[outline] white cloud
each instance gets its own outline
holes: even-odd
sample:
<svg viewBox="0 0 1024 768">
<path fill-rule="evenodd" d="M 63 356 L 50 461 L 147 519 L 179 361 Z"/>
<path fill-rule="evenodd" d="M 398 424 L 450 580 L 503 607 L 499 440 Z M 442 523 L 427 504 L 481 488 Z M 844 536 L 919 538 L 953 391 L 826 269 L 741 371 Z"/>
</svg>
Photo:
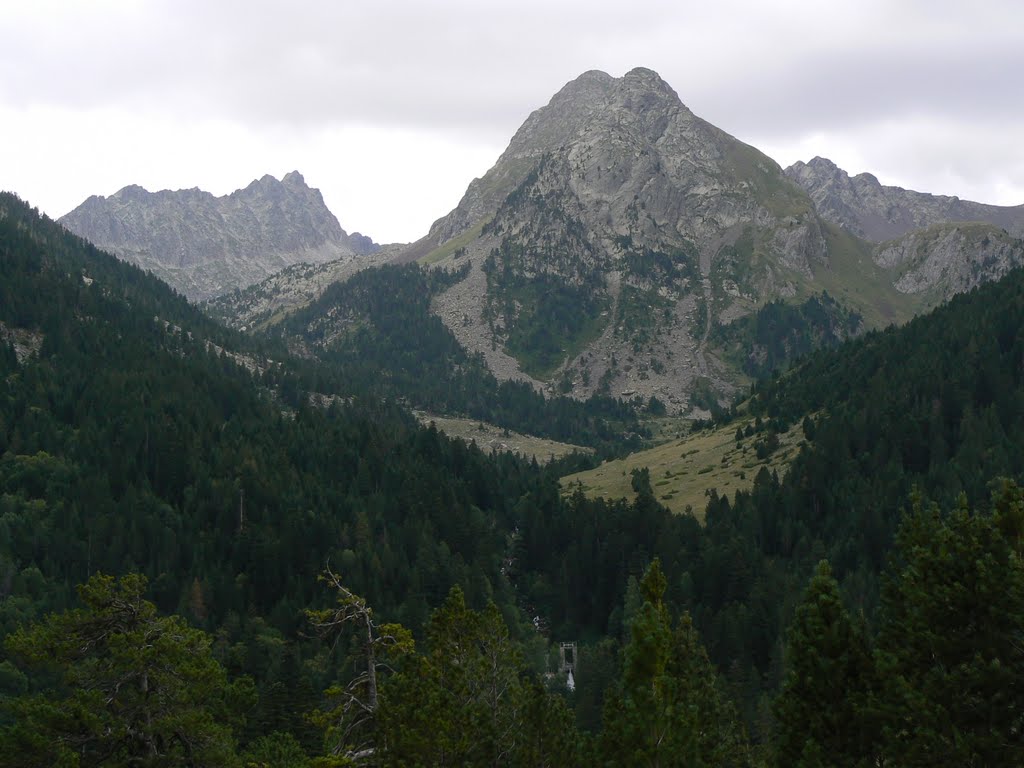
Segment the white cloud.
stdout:
<svg viewBox="0 0 1024 768">
<path fill-rule="evenodd" d="M 269 172 L 279 178 L 292 169 L 301 170 L 308 184 L 321 189 L 327 204 L 348 232 L 359 230 L 379 241 L 409 242 L 425 234 L 431 223 L 457 204 L 471 178 L 484 174 L 504 147 L 455 141 L 437 133 L 359 124 L 295 132 L 272 127 L 255 130 L 227 120 L 169 121 L 158 115 L 107 109 L 80 111 L 48 107 L 35 107 L 20 111 L 0 108 L 0 124 L 11 126 L 0 146 L 1 186 L 11 189 L 56 219 L 93 194 L 109 195 L 129 184 L 138 184 L 152 191 L 198 186 L 217 195 L 226 194 Z M 37 148 L 29 154 L 21 150 L 28 144 Z"/>
<path fill-rule="evenodd" d="M 0 182 L 48 211 L 63 212 L 94 192 L 107 194 L 130 182 L 152 187 L 198 186 L 221 194 L 261 175 L 297 168 L 320 187 L 344 226 L 382 240 L 413 239 L 455 203 L 469 181 L 489 168 L 521 122 L 566 82 L 589 68 L 619 75 L 637 65 L 657 70 L 697 114 L 777 157 L 808 147 L 845 165 L 920 189 L 1022 204 L 1024 148 L 1016 145 L 1024 115 L 1017 74 L 1024 69 L 1024 6 L 1005 0 L 981 3 L 864 0 L 823 3 L 805 0 L 696 2 L 579 0 L 560 2 L 525 0 L 406 2 L 227 0 L 35 0 L 5 6 L 0 33 L 0 72 L 0 109 L 6 136 L 0 151 Z"/>
</svg>

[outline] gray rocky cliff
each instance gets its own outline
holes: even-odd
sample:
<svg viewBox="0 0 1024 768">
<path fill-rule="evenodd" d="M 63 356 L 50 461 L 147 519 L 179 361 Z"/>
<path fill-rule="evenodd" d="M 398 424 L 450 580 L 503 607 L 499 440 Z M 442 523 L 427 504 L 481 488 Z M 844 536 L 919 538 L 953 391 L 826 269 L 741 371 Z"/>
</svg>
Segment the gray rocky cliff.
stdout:
<svg viewBox="0 0 1024 768">
<path fill-rule="evenodd" d="M 389 263 L 406 245 L 392 244 L 377 247 L 372 253 L 364 255 L 346 255 L 334 260 L 317 264 L 301 263 L 286 268 L 250 286 L 218 296 L 200 304 L 203 310 L 229 327 L 245 331 L 254 331 L 281 320 L 286 315 L 316 300 L 331 284 L 344 281 L 361 270 Z"/>
<path fill-rule="evenodd" d="M 1013 269 L 1024 265 L 1024 241 L 1013 237 L 1004 230 L 991 225 L 979 224 L 945 224 L 910 233 L 901 238 L 882 244 L 876 248 L 874 258 L 878 264 L 895 272 L 895 289 L 906 294 L 925 294 L 932 305 L 946 301 L 956 294 L 970 290 L 985 282 L 999 279 Z"/>
<path fill-rule="evenodd" d="M 228 195 L 217 197 L 198 189 L 151 192 L 133 184 L 108 197 L 92 196 L 60 220 L 68 229 L 122 258 L 150 270 L 192 300 L 202 300 L 250 285 L 296 263 L 322 263 L 346 256 L 370 253 L 377 247 L 362 235 L 349 236 L 326 206 L 319 190 L 308 187 L 300 173 L 293 171 L 279 180 L 267 175 Z"/>
</svg>

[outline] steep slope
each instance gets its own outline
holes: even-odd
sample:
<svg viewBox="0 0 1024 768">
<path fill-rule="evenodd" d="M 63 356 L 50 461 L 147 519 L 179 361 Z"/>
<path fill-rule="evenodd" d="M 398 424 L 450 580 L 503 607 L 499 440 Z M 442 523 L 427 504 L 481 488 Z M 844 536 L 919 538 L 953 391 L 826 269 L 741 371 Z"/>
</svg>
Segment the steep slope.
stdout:
<svg viewBox="0 0 1024 768">
<path fill-rule="evenodd" d="M 384 612 L 418 628 L 451 586 L 458 583 L 477 605 L 490 598 L 515 617 L 515 590 L 501 570 L 513 524 L 508 513 L 516 500 L 540 486 L 541 470 L 511 456 L 494 457 L 421 426 L 404 410 L 369 397 L 352 406 L 339 397 L 330 409 L 310 407 L 301 380 L 281 381 L 289 360 L 254 376 L 207 338 L 253 345 L 253 340 L 222 328 L 156 278 L 101 251 L 38 213 L 13 195 L 0 192 L 0 584 L 0 642 L 21 623 L 73 602 L 75 586 L 94 574 L 144 573 L 160 611 L 176 611 L 234 644 L 271 639 L 294 664 L 284 682 L 300 697 L 312 698 L 329 683 L 310 671 L 300 671 L 302 656 L 292 645 L 303 607 L 318 604 L 313 592 L 318 572 L 328 563 L 343 563 L 348 581 Z M 245 652 L 237 662 L 258 681 L 260 705 L 247 713 L 256 734 L 270 730 L 267 694 L 283 679 Z M 289 698 L 296 723 L 317 702 Z"/>
<path fill-rule="evenodd" d="M 827 220 L 842 226 L 858 236 L 877 243 L 898 238 L 911 232 L 946 223 L 973 222 L 989 223 L 1002 228 L 1017 237 L 1024 237 L 1024 206 L 1006 207 L 982 204 L 953 197 L 928 194 L 880 184 L 877 178 L 868 173 L 851 176 L 828 159 L 816 157 L 807 163 L 798 162 L 786 169 L 786 175 L 808 192 L 819 214 Z"/>
<path fill-rule="evenodd" d="M 359 271 L 391 261 L 406 246 L 402 245 L 386 245 L 368 255 L 347 255 L 335 260 L 316 264 L 302 263 L 291 266 L 243 289 L 220 295 L 202 303 L 203 310 L 229 327 L 244 330 L 253 330 L 275 323 L 287 314 L 314 302 L 331 284 L 347 279 Z"/>
<path fill-rule="evenodd" d="M 465 276 L 468 265 L 457 271 L 427 270 L 413 263 L 370 268 L 328 286 L 314 301 L 263 329 L 261 335 L 282 340 L 293 352 L 310 361 L 321 378 L 333 377 L 337 382 L 337 390 L 357 400 L 384 396 L 436 414 L 460 415 L 493 423 L 502 428 L 597 448 L 608 454 L 639 446 L 643 431 L 637 420 L 637 403 L 626 403 L 606 397 L 592 397 L 583 402 L 566 397 L 544 397 L 522 382 L 498 380 L 477 355 L 468 354 L 441 320 L 430 312 L 431 298 Z"/>
<path fill-rule="evenodd" d="M 686 527 L 660 510 L 619 509 L 612 515 L 582 499 L 564 504 L 547 469 L 506 453 L 492 454 L 418 425 L 409 412 L 372 392 L 310 406 L 309 379 L 324 387 L 337 373 L 326 366 L 294 375 L 299 362 L 283 356 L 256 376 L 224 349 L 258 341 L 222 328 L 153 276 L 98 250 L 6 192 L 0 194 L 0 641 L 22 623 L 70 605 L 76 585 L 95 573 L 141 572 L 150 579 L 150 593 L 162 612 L 178 612 L 240 651 L 234 671 L 254 676 L 261 701 L 247 716 L 254 736 L 281 727 L 281 686 L 306 699 L 287 698 L 288 717 L 299 724 L 338 670 L 303 663 L 323 650 L 302 628 L 302 608 L 328 604 L 331 596 L 315 591 L 317 573 L 329 562 L 344 568 L 345 579 L 380 611 L 417 631 L 454 584 L 477 606 L 494 600 L 517 632 L 534 634 L 534 616 L 563 627 L 565 637 L 601 633 L 626 586 L 625 564 L 681 551 Z M 615 523 L 601 568 L 579 572 L 593 583 L 593 598 L 567 612 L 554 596 L 571 593 L 564 568 L 540 574 L 547 562 L 513 545 L 517 536 L 544 542 L 544 522 L 569 516 Z M 567 413 L 537 413 L 548 424 L 582 418 L 601 426 L 580 402 L 566 401 Z M 269 642 L 287 669 L 265 663 L 267 653 L 253 651 Z M 572 542 L 547 540 L 546 553 L 560 558 Z M 517 407 L 507 387 L 493 399 L 503 408 Z M 425 294 L 410 285 L 409 294 L 427 318 Z M 358 292 L 358 284 L 345 283 L 333 290 Z M 529 389 L 518 395 L 539 400 Z"/>
<path fill-rule="evenodd" d="M 464 345 L 483 354 L 492 368 L 504 376 L 552 382 L 580 397 L 595 392 L 654 394 L 682 409 L 696 381 L 706 379 L 725 392 L 735 377 L 714 355 L 706 341 L 713 323 L 742 315 L 770 298 L 795 295 L 827 258 L 825 237 L 808 196 L 769 158 L 695 116 L 655 72 L 637 68 L 619 79 L 591 71 L 565 86 L 547 106 L 533 113 L 486 176 L 472 183 L 457 208 L 438 222 L 407 256 L 472 263 L 468 277 L 437 300 L 436 309 Z M 446 250 L 445 243 L 459 241 L 460 247 Z"/>
<path fill-rule="evenodd" d="M 896 276 L 895 287 L 902 293 L 923 295 L 931 305 L 947 301 L 956 294 L 968 291 L 984 283 L 1001 278 L 1012 270 L 1024 264 L 1024 240 L 1015 238 L 999 227 L 987 224 L 943 224 L 910 233 L 899 239 L 878 245 L 874 251 L 874 259 L 879 265 L 893 270 Z"/>
<path fill-rule="evenodd" d="M 331 600 L 312 586 L 323 563 L 337 564 L 353 589 L 368 597 L 377 615 L 418 629 L 453 584 L 460 584 L 472 606 L 494 602 L 535 657 L 544 657 L 539 623 L 553 639 L 611 637 L 611 642 L 580 649 L 594 659 L 576 694 L 605 689 L 618 652 L 614 638 L 629 635 L 628 577 L 657 556 L 664 565 L 667 605 L 690 611 L 751 728 L 763 722 L 764 704 L 781 679 L 784 629 L 811 567 L 827 556 L 849 599 L 872 620 L 881 569 L 900 507 L 914 485 L 951 504 L 961 492 L 982 505 L 993 474 L 1020 478 L 1024 469 L 1024 337 L 1024 273 L 1018 271 L 902 328 L 871 334 L 836 352 L 816 355 L 797 372 L 761 386 L 751 405 L 767 431 L 793 424 L 808 411 L 822 415 L 800 427 L 807 441 L 784 478 L 759 470 L 750 493 L 708 494 L 704 527 L 687 515 L 670 516 L 657 504 L 660 478 L 638 471 L 633 504 L 559 498 L 551 474 L 509 455 L 490 456 L 417 426 L 378 398 L 323 409 L 306 407 L 301 391 L 286 401 L 202 341 L 204 333 L 221 333 L 224 341 L 246 341 L 213 323 L 151 276 L 102 253 L 34 213 L 21 201 L 0 194 L 0 351 L 0 637 L 24 622 L 70 605 L 73 585 L 92 573 L 146 572 L 155 603 L 214 634 L 234 673 L 253 676 L 259 700 L 246 711 L 247 740 L 282 728 L 301 736 L 302 712 L 322 703 L 319 692 L 348 667 L 330 661 L 302 628 L 302 608 Z M 42 691 L 23 677 L 3 657 L 5 695 Z M 972 622 L 978 601 L 970 600 L 963 613 Z M 180 333 L 153 319 L 155 314 L 181 327 Z M 366 290 L 367 305 L 388 293 Z M 966 560 L 985 565 L 976 548 Z M 49 709 L 34 699 L 30 713 Z"/>
<path fill-rule="evenodd" d="M 920 307 L 930 307 L 990 280 L 997 279 L 1023 262 L 1024 250 L 1024 206 L 1000 207 L 881 185 L 872 174 L 863 173 L 853 177 L 827 159 L 816 157 L 808 163 L 798 162 L 786 170 L 786 174 L 808 192 L 822 218 L 846 233 L 871 242 L 871 259 L 887 273 L 895 289 L 916 299 Z"/>
<path fill-rule="evenodd" d="M 201 300 L 247 286 L 289 266 L 302 262 L 317 263 L 373 252 L 378 247 L 359 233 L 348 235 L 327 208 L 319 191 L 307 186 L 301 174 L 294 170 L 279 181 L 268 175 L 229 195 L 217 197 L 198 189 L 150 192 L 138 186 L 128 186 L 109 197 L 92 196 L 60 220 L 67 228 L 117 256 L 149 270 L 193 300 Z"/>
</svg>

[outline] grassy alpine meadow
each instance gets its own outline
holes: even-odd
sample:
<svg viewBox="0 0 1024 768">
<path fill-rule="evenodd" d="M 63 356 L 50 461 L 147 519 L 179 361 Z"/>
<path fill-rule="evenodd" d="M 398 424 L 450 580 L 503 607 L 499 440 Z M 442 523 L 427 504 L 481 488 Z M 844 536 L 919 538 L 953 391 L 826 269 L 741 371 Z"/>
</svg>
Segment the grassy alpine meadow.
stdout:
<svg viewBox="0 0 1024 768">
<path fill-rule="evenodd" d="M 484 451 L 493 450 L 521 455 L 527 458 L 534 458 L 541 463 L 575 452 L 592 453 L 593 449 L 509 430 L 480 420 L 461 417 L 440 415 L 419 411 L 413 413 L 423 425 L 435 424 L 436 428 L 450 437 L 457 438 L 469 443 L 473 442 Z"/>
<path fill-rule="evenodd" d="M 651 485 L 659 502 L 675 513 L 688 513 L 702 520 L 708 493 L 714 488 L 719 495 L 733 495 L 737 490 L 749 490 L 762 467 L 784 476 L 789 462 L 796 454 L 805 438 L 799 423 L 780 435 L 764 430 L 756 432 L 753 419 L 697 432 L 617 460 L 607 461 L 595 469 L 566 476 L 560 481 L 564 493 L 569 494 L 580 488 L 587 497 L 613 499 L 624 498 L 632 500 L 636 495 L 632 487 L 632 470 L 648 468 Z M 737 429 L 745 433 L 741 440 L 737 440 Z"/>
</svg>

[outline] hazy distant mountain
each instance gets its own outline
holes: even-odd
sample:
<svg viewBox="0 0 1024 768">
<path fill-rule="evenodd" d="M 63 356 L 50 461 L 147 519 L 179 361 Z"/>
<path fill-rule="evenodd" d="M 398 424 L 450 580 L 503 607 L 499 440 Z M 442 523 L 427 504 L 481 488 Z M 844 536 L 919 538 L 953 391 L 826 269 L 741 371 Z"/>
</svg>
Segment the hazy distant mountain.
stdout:
<svg viewBox="0 0 1024 768">
<path fill-rule="evenodd" d="M 319 190 L 307 186 L 301 174 L 294 170 L 279 181 L 268 175 L 229 195 L 218 197 L 198 189 L 151 192 L 133 184 L 108 197 L 93 196 L 60 220 L 67 228 L 103 248 L 154 273 L 193 300 L 201 300 L 250 285 L 296 263 L 319 263 L 375 251 L 377 247 L 370 239 L 357 233 L 349 236 L 326 206 Z"/>
<path fill-rule="evenodd" d="M 912 231 L 923 229 L 939 224 L 961 222 L 984 222 L 1003 228 L 1016 237 L 1024 237 L 1024 206 L 1003 207 L 962 200 L 957 197 L 933 195 L 880 184 L 877 178 L 866 172 L 852 177 L 828 159 L 816 157 L 807 163 L 798 162 L 786 169 L 786 175 L 807 191 L 821 216 L 829 221 L 842 226 L 858 236 L 874 242 L 880 242 L 900 237 Z"/>
</svg>

